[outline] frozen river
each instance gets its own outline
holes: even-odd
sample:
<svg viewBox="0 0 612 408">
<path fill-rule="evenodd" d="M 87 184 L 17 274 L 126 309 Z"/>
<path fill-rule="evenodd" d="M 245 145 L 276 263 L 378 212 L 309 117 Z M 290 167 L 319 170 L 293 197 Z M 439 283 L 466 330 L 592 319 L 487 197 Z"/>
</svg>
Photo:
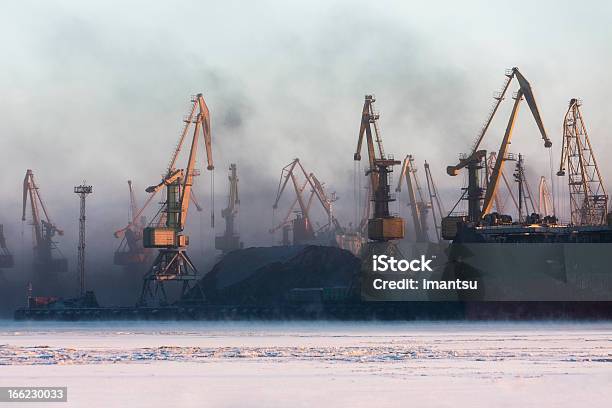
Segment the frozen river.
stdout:
<svg viewBox="0 0 612 408">
<path fill-rule="evenodd" d="M 612 392 L 612 323 L 430 323 L 418 322 L 396 323 L 332 323 L 310 322 L 273 323 L 234 322 L 171 322 L 61 323 L 0 321 L 0 386 L 68 386 L 68 403 L 46 404 L 53 406 L 89 407 L 277 407 L 312 406 L 381 407 L 385 406 L 506 407 L 609 407 Z M 46 405 L 41 403 L 23 404 L 19 407 Z"/>
</svg>

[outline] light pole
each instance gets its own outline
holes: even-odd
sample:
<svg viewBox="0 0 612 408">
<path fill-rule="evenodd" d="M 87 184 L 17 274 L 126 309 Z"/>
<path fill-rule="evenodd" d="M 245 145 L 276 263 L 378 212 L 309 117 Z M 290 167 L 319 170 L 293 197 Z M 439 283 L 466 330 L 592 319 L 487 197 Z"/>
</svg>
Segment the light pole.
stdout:
<svg viewBox="0 0 612 408">
<path fill-rule="evenodd" d="M 74 192 L 80 196 L 80 206 L 79 229 L 78 259 L 78 268 L 80 291 L 80 295 L 82 298 L 85 294 L 85 222 L 86 218 L 85 213 L 85 206 L 86 196 L 92 193 L 92 186 L 84 184 L 74 187 Z"/>
</svg>

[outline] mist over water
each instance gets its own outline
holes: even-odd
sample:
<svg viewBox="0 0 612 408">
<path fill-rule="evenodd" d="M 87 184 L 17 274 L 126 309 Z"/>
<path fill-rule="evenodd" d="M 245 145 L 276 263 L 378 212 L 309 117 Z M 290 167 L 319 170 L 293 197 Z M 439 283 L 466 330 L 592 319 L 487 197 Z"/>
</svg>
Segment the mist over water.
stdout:
<svg viewBox="0 0 612 408">
<path fill-rule="evenodd" d="M 597 1 L 582 9 L 568 2 L 519 2 L 502 13 L 486 2 L 411 5 L 403 2 L 374 3 L 349 1 L 317 2 L 300 5 L 277 2 L 182 2 L 167 4 L 104 2 L 94 4 L 72 1 L 25 1 L 0 4 L 0 88 L 0 129 L 2 148 L 0 219 L 17 266 L 1 272 L 11 280 L 27 272 L 31 254 L 31 226 L 21 222 L 21 187 L 26 169 L 32 168 L 53 221 L 66 232 L 57 242 L 69 262 L 69 276 L 75 276 L 78 229 L 78 197 L 71 190 L 85 179 L 95 190 L 87 200 L 87 265 L 92 287 L 107 301 L 127 302 L 132 286 L 140 284 L 140 274 L 123 279 L 125 272 L 112 264 L 112 254 L 120 242 L 111 233 L 126 224 L 128 207 L 127 179 L 133 180 L 139 203 L 145 200 L 144 188 L 159 181 L 177 140 L 193 94 L 203 92 L 212 115 L 216 231 L 210 229 L 211 179 L 205 170 L 196 182 L 195 192 L 205 211 L 189 211 L 188 232 L 191 236 L 190 253 L 204 273 L 215 260 L 214 237 L 224 229 L 220 211 L 226 204 L 228 164 L 237 162 L 241 200 L 239 230 L 245 246 L 270 245 L 280 240 L 266 232 L 286 211 L 289 195 L 274 215 L 271 208 L 281 168 L 296 157 L 340 198 L 334 208 L 343 225 L 354 222 L 354 153 L 364 93 L 376 94 L 385 150 L 401 160 L 408 153 L 415 155 L 419 167 L 428 159 L 448 210 L 459 196 L 464 177 L 448 178 L 444 169 L 468 149 L 488 111 L 492 94 L 502 83 L 505 69 L 517 65 L 531 82 L 553 145 L 553 162 L 558 166 L 561 120 L 571 96 L 584 98 L 583 110 L 597 156 L 603 158 L 612 152 L 612 142 L 606 139 L 610 58 L 608 20 L 611 5 Z M 528 173 L 534 188 L 540 175 L 550 175 L 549 156 L 524 105 L 510 150 L 525 153 Z M 490 131 L 488 149 L 497 149 L 510 106 L 508 100 Z M 392 209 L 407 215 L 404 194 Z M 604 159 L 599 160 L 605 181 L 611 165 Z M 315 221 L 326 222 L 320 211 Z M 5 298 L 23 296 L 12 291 Z"/>
</svg>

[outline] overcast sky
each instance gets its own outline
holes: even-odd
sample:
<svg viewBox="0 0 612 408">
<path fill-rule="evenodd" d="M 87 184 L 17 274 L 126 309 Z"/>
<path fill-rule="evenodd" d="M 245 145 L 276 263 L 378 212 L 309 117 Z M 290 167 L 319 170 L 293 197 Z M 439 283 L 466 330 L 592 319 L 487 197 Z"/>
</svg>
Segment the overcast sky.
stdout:
<svg viewBox="0 0 612 408">
<path fill-rule="evenodd" d="M 350 221 L 353 205 L 353 157 L 364 93 L 376 94 L 385 149 L 399 159 L 408 153 L 415 155 L 419 167 L 427 159 L 449 208 L 459 195 L 464 177 L 447 177 L 445 167 L 456 162 L 458 154 L 468 150 L 492 102 L 491 96 L 503 82 L 505 69 L 517 65 L 533 86 L 553 148 L 553 165 L 558 167 L 562 119 L 571 96 L 584 99 L 583 112 L 606 180 L 611 168 L 612 143 L 608 137 L 612 62 L 610 18 L 612 9 L 609 2 L 516 1 L 503 3 L 483 2 L 327 1 L 300 2 L 272 1 L 115 2 L 51 1 L 5 1 L 0 4 L 0 132 L 2 136 L 1 217 L 13 248 L 21 227 L 21 185 L 26 168 L 33 169 L 54 220 L 66 230 L 65 253 L 76 246 L 78 202 L 71 188 L 85 179 L 95 187 L 89 202 L 89 236 L 104 253 L 111 253 L 116 243 L 111 233 L 127 219 L 127 179 L 133 180 L 142 203 L 145 187 L 158 182 L 176 142 L 192 93 L 203 92 L 212 114 L 218 232 L 223 228 L 219 212 L 226 197 L 226 169 L 232 161 L 238 164 L 242 201 L 240 226 L 247 243 L 265 235 L 274 220 L 271 207 L 281 167 L 296 157 L 341 197 L 336 206 L 344 224 Z M 540 175 L 550 175 L 549 159 L 525 104 L 522 109 L 511 151 L 524 153 L 534 187 Z M 497 149 L 507 117 L 507 108 L 497 119 L 485 147 Z M 210 178 L 200 177 L 197 195 L 209 212 Z M 208 223 L 208 215 L 190 217 L 191 228 Z M 201 245 L 212 246 L 209 231 Z"/>
</svg>

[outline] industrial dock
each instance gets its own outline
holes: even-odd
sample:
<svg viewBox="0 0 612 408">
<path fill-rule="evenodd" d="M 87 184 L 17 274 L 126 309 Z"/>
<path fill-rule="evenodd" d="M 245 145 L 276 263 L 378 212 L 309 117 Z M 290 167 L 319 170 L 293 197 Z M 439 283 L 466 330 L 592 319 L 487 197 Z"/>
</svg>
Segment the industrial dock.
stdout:
<svg viewBox="0 0 612 408">
<path fill-rule="evenodd" d="M 283 215 L 271 225 L 259 224 L 277 243 L 267 247 L 243 239 L 238 221 L 241 206 L 240 181 L 245 182 L 240 163 L 231 161 L 220 166 L 227 174 L 225 207 L 218 212 L 225 226 L 210 244 L 218 251 L 205 271 L 189 256 L 195 240 L 187 234 L 195 212 L 209 211 L 213 227 L 215 222 L 214 193 L 215 146 L 211 111 L 202 92 L 192 96 L 178 139 L 159 180 L 151 180 L 142 206 L 131 179 L 127 181 L 129 197 L 128 222 L 114 231 L 117 244 L 112 263 L 142 276 L 140 293 L 134 293 L 133 305 L 100 305 L 87 279 L 86 197 L 94 191 L 91 185 L 76 186 L 74 191 L 80 198 L 79 237 L 77 268 L 78 294 L 65 296 L 68 262 L 61 251 L 63 231 L 53 220 L 41 192 L 45 191 L 33 169 L 27 169 L 23 183 L 22 220 L 30 223 L 34 237 L 31 276 L 27 290 L 27 305 L 16 310 L 15 319 L 337 319 L 457 319 L 486 317 L 576 317 L 609 318 L 612 314 L 612 275 L 606 267 L 612 243 L 612 218 L 608 213 L 608 195 L 595 156 L 596 141 L 591 145 L 578 98 L 572 98 L 563 120 L 563 134 L 552 138 L 547 132 L 530 83 L 517 67 L 506 71 L 503 85 L 473 145 L 446 171 L 450 177 L 465 172 L 467 184 L 457 187 L 457 199 L 452 206 L 443 201 L 431 170 L 437 160 L 434 154 L 420 161 L 410 152 L 396 152 L 403 162 L 384 149 L 375 96 L 367 94 L 357 118 L 357 146 L 352 155 L 356 168 L 353 200 L 338 197 L 335 190 L 296 157 L 282 167 L 275 198 L 270 200 L 270 209 Z M 373 290 L 371 260 L 380 255 L 409 259 L 431 259 L 435 268 L 420 279 L 457 280 L 467 276 L 480 283 L 479 291 L 466 295 L 456 292 L 425 292 L 406 296 Z M 525 100 L 546 149 L 559 148 L 558 177 L 567 181 L 568 195 L 561 198 L 546 175 L 527 174 L 524 154 L 509 150 L 521 102 Z M 481 148 L 504 100 L 514 101 L 499 148 L 491 152 Z M 10 248 L 11 237 L 5 237 L 0 228 L 1 266 L 9 271 L 15 263 Z M 193 194 L 193 185 L 204 186 L 209 172 L 209 208 Z M 355 212 L 353 220 L 339 218 L 335 207 L 344 200 Z M 558 200 L 569 201 L 569 220 L 561 221 Z M 393 209 L 396 204 L 407 208 L 408 220 Z M 511 98 L 507 97 L 514 83 L 518 91 Z M 535 177 L 539 181 L 537 190 L 529 186 Z M 523 302 L 533 302 L 526 315 Z"/>
</svg>

